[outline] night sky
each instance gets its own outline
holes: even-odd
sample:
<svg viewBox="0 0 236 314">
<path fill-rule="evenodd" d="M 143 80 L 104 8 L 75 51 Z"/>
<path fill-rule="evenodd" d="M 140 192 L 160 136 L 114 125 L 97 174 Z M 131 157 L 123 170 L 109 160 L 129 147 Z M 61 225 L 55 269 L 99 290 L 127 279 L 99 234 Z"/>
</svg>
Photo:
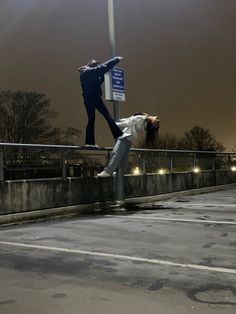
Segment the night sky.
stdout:
<svg viewBox="0 0 236 314">
<path fill-rule="evenodd" d="M 120 66 L 125 70 L 126 80 L 126 102 L 121 104 L 121 116 L 125 117 L 130 115 L 135 111 L 142 111 L 159 115 L 161 119 L 161 132 L 181 135 L 196 124 L 209 129 L 227 149 L 231 151 L 236 142 L 236 26 L 236 0 L 114 0 L 115 12 L 117 54 L 125 57 Z M 109 42 L 107 8 L 107 0 L 0 0 L 0 90 L 28 90 L 44 93 L 51 99 L 52 108 L 60 113 L 57 123 L 63 127 L 69 126 L 85 130 L 87 119 L 82 99 L 77 68 L 93 58 L 104 61 L 111 57 L 111 48 Z M 113 140 L 105 120 L 97 113 L 96 127 L 97 145 L 111 145 Z M 112 113 L 112 103 L 107 104 Z M 83 144 L 84 133 L 79 143 Z"/>
</svg>

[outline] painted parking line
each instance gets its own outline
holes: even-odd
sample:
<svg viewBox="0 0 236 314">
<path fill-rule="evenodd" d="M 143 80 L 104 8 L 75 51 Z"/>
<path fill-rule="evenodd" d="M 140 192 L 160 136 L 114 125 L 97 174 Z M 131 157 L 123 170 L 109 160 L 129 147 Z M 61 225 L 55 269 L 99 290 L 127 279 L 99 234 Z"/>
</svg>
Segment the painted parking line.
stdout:
<svg viewBox="0 0 236 314">
<path fill-rule="evenodd" d="M 207 206 L 216 207 L 232 207 L 236 209 L 236 204 L 224 204 L 208 203 L 194 203 L 182 202 L 178 202 L 178 204 L 185 204 L 187 206 L 194 206 L 209 207 Z M 176 203 L 175 204 L 176 206 Z"/>
<path fill-rule="evenodd" d="M 0 245 L 5 246 L 9 246 L 25 248 L 43 250 L 59 252 L 70 253 L 81 255 L 86 255 L 98 257 L 102 257 L 123 260 L 127 260 L 136 262 L 140 262 L 158 265 L 187 268 L 204 271 L 211 271 L 221 273 L 233 274 L 236 275 L 236 269 L 219 267 L 206 266 L 202 265 L 192 264 L 185 264 L 173 262 L 165 260 L 145 258 L 141 257 L 116 254 L 107 253 L 103 252 L 89 251 L 77 249 L 63 248 L 57 247 L 45 246 L 29 244 L 12 242 L 0 241 Z"/>
<path fill-rule="evenodd" d="M 141 216 L 129 216 L 123 215 L 125 216 L 115 215 L 105 215 L 105 217 L 107 217 L 111 218 L 111 217 L 127 219 L 136 219 L 155 220 L 160 220 L 169 221 L 182 222 L 201 223 L 206 224 L 204 223 L 219 224 L 236 225 L 236 222 L 234 221 L 225 221 L 211 220 L 193 219 L 179 219 L 175 218 L 159 217 Z"/>
</svg>

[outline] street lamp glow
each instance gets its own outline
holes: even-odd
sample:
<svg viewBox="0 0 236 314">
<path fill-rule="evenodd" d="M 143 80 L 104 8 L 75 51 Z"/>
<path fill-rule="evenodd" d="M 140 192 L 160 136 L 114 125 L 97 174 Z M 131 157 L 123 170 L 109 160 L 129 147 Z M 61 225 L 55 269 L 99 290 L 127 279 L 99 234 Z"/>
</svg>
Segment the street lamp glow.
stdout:
<svg viewBox="0 0 236 314">
<path fill-rule="evenodd" d="M 163 175 L 167 172 L 166 171 L 165 169 L 159 169 L 158 174 Z"/>
<path fill-rule="evenodd" d="M 194 173 L 199 173 L 200 172 L 200 168 L 198 167 L 194 167 L 193 170 Z"/>
<path fill-rule="evenodd" d="M 231 169 L 232 172 L 236 172 L 236 166 L 232 166 Z"/>
<path fill-rule="evenodd" d="M 139 167 L 135 167 L 134 169 L 133 167 L 132 174 L 135 175 L 140 175 L 141 173 L 141 171 Z"/>
</svg>

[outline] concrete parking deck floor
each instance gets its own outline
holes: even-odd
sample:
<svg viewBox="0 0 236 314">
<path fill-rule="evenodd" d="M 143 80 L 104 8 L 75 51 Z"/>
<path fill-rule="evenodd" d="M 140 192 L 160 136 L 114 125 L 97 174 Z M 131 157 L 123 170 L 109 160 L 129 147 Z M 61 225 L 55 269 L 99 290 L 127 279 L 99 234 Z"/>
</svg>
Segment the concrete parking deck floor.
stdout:
<svg viewBox="0 0 236 314">
<path fill-rule="evenodd" d="M 236 311 L 236 195 L 236 189 L 228 189 L 223 191 L 193 196 L 181 197 L 152 204 L 143 204 L 141 210 L 133 212 L 81 217 L 73 220 L 62 220 L 54 222 L 33 223 L 20 226 L 0 228 L 0 314 L 96 314 L 123 314 L 127 313 L 146 314 L 224 313 L 230 314 Z"/>
</svg>

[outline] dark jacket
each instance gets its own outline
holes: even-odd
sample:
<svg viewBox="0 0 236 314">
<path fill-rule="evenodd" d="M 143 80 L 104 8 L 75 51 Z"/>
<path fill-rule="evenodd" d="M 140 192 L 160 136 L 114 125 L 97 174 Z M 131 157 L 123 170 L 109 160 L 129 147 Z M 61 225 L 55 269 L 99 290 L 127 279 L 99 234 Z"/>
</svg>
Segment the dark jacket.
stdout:
<svg viewBox="0 0 236 314">
<path fill-rule="evenodd" d="M 83 95 L 84 96 L 100 96 L 102 95 L 101 84 L 103 83 L 104 79 L 104 74 L 114 67 L 120 61 L 118 57 L 114 57 L 116 58 L 111 59 L 106 62 L 95 67 L 84 66 L 79 69 L 80 73 L 80 79 Z"/>
</svg>

